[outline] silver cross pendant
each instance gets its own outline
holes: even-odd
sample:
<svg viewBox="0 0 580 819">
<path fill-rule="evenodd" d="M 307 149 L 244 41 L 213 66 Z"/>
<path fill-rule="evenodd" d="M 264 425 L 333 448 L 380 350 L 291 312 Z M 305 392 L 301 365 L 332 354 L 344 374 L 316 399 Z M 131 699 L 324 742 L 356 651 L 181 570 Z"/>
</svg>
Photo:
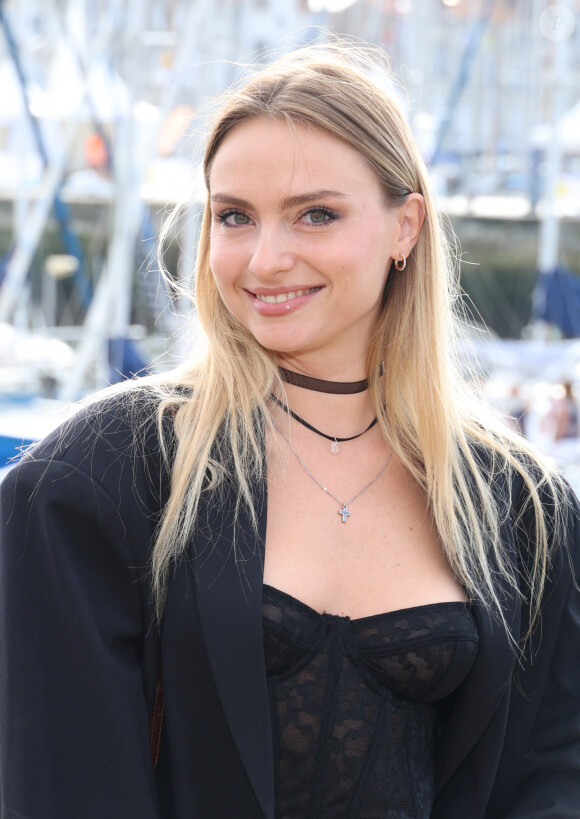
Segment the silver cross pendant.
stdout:
<svg viewBox="0 0 580 819">
<path fill-rule="evenodd" d="M 343 505 L 342 509 L 337 512 L 342 516 L 342 523 L 346 523 L 351 514 L 348 510 L 347 506 L 344 502 Z"/>
</svg>

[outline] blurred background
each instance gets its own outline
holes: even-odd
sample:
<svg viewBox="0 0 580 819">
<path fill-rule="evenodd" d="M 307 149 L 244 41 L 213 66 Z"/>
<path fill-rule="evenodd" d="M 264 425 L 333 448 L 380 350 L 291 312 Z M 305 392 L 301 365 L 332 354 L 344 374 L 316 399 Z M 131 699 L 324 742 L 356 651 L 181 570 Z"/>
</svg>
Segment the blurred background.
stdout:
<svg viewBox="0 0 580 819">
<path fill-rule="evenodd" d="M 204 116 L 214 96 L 238 77 L 243 63 L 261 61 L 305 42 L 318 42 L 328 29 L 375 43 L 389 55 L 393 77 L 382 76 L 377 65 L 377 80 L 389 83 L 410 119 L 431 174 L 438 201 L 460 241 L 460 274 L 469 316 L 463 346 L 466 375 L 479 384 L 506 419 L 555 458 L 578 486 L 580 473 L 577 405 L 580 399 L 580 0 L 552 3 L 533 0 L 143 0 L 0 0 L 0 462 L 6 463 L 16 447 L 45 433 L 62 418 L 70 401 L 134 373 L 162 370 L 177 363 L 195 341 L 191 302 L 171 294 L 155 260 L 156 238 L 167 210 L 185 201 L 164 252 L 172 279 L 190 290 L 202 191 L 195 166 Z"/>
</svg>

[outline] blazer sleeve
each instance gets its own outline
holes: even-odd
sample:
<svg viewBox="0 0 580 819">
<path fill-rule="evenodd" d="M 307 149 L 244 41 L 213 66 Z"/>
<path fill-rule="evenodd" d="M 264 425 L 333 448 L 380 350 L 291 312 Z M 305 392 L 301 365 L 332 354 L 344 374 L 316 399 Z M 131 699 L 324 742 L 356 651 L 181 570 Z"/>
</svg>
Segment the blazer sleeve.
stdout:
<svg viewBox="0 0 580 819">
<path fill-rule="evenodd" d="M 570 493 L 568 512 L 567 538 L 559 545 L 553 564 L 552 579 L 546 592 L 542 618 L 526 661 L 528 668 L 515 683 L 512 693 L 512 735 L 524 740 L 521 761 L 512 781 L 515 786 L 509 809 L 505 815 L 507 819 L 576 819 L 580 814 L 580 590 L 580 513 L 577 499 Z"/>
<path fill-rule="evenodd" d="M 143 676 L 144 635 L 147 629 L 143 589 L 144 566 L 136 545 L 150 542 L 150 524 L 141 513 L 124 514 L 122 498 L 141 491 L 133 470 L 100 469 L 112 479 L 95 479 L 99 457 L 98 447 L 94 446 L 84 464 L 55 459 L 40 460 L 28 459 L 9 473 L 2 485 L 0 572 L 0 783 L 2 819 L 104 819 L 158 819 L 159 811 L 149 748 L 149 703 Z"/>
</svg>

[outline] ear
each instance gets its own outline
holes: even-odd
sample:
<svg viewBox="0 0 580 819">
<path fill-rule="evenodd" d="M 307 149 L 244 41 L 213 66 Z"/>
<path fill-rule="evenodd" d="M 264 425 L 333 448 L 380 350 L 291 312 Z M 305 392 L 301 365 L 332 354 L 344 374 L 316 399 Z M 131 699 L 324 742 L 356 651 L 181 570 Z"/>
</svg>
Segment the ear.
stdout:
<svg viewBox="0 0 580 819">
<path fill-rule="evenodd" d="M 398 233 L 393 250 L 392 257 L 397 260 L 402 254 L 407 258 L 415 245 L 421 232 L 426 215 L 424 199 L 422 195 L 418 193 L 410 193 L 406 201 L 398 210 Z"/>
</svg>

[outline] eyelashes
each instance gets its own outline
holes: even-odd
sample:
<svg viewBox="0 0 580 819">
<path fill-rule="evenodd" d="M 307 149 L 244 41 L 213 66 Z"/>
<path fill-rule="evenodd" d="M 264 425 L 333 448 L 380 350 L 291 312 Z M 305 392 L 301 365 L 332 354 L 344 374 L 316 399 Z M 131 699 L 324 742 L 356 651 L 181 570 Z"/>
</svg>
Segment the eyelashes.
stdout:
<svg viewBox="0 0 580 819">
<path fill-rule="evenodd" d="M 333 222 L 339 218 L 339 214 L 326 207 L 317 206 L 308 208 L 305 212 L 300 215 L 300 219 L 306 216 L 322 215 L 325 219 L 318 221 L 319 220 L 309 222 L 310 225 L 326 225 Z"/>
<path fill-rule="evenodd" d="M 338 214 L 329 208 L 322 206 L 312 206 L 299 214 L 298 219 L 300 221 L 306 220 L 306 224 L 312 227 L 326 226 L 340 218 Z M 229 208 L 217 214 L 214 217 L 219 224 L 232 228 L 244 227 L 252 223 L 251 218 L 243 211 L 236 208 Z"/>
<path fill-rule="evenodd" d="M 242 227 L 250 223 L 250 219 L 243 211 L 236 209 L 230 209 L 225 210 L 215 216 L 217 220 L 220 224 L 223 224 L 229 227 Z M 245 219 L 246 221 L 235 222 L 238 218 L 241 220 Z"/>
</svg>

